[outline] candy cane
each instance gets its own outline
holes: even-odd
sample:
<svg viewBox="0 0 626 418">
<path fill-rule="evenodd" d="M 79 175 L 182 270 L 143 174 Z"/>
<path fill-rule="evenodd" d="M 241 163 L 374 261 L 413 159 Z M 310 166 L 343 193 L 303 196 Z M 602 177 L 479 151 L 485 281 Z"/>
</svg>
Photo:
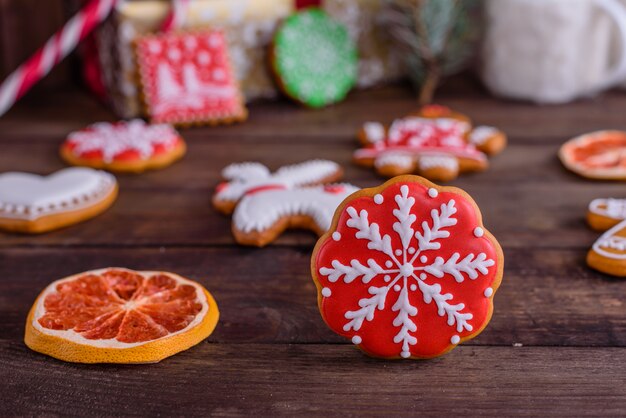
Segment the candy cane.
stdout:
<svg viewBox="0 0 626 418">
<path fill-rule="evenodd" d="M 190 0 L 172 0 L 171 10 L 164 21 L 161 26 L 161 31 L 166 32 L 171 30 L 175 28 L 180 28 L 185 25 L 186 16 L 189 6 Z"/>
<path fill-rule="evenodd" d="M 53 67 L 74 50 L 78 43 L 84 38 L 101 22 L 109 15 L 119 0 L 92 0 L 75 15 L 31 57 L 11 74 L 0 86 L 0 117 L 37 82 L 47 75 Z"/>
</svg>

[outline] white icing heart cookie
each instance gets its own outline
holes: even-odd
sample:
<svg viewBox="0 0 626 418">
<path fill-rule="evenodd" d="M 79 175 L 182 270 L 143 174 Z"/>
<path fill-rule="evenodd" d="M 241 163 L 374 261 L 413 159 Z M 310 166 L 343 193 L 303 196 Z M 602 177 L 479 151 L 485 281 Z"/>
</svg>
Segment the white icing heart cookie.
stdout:
<svg viewBox="0 0 626 418">
<path fill-rule="evenodd" d="M 72 165 L 85 166 L 119 172 L 133 172 L 138 173 L 150 169 L 156 169 L 168 166 L 185 155 L 186 147 L 184 140 L 174 128 L 167 124 L 147 124 L 142 120 L 137 119 L 127 122 L 110 123 L 104 122 L 93 124 L 82 130 L 71 133 L 61 147 L 60 154 L 65 161 Z"/>
<path fill-rule="evenodd" d="M 415 113 L 396 120 L 388 127 L 378 122 L 369 122 L 364 125 L 357 135 L 364 147 L 354 152 L 354 160 L 357 164 L 369 167 L 374 167 L 379 174 L 386 177 L 393 177 L 398 175 L 417 173 L 432 180 L 445 181 L 454 180 L 460 173 L 485 170 L 488 165 L 487 156 L 497 154 L 506 146 L 506 135 L 494 127 L 481 126 L 473 128 L 468 117 L 441 106 L 431 105 L 424 107 Z"/>
<path fill-rule="evenodd" d="M 626 277 L 626 221 L 623 221 L 607 231 L 593 244 L 592 248 L 587 255 L 587 263 L 590 267 L 607 274 L 620 277 Z"/>
<path fill-rule="evenodd" d="M 219 185 L 213 200 L 215 208 L 225 214 L 233 213 L 233 234 L 237 242 L 243 245 L 264 246 L 276 239 L 283 231 L 289 228 L 309 229 L 321 236 L 330 226 L 335 209 L 346 197 L 359 189 L 349 184 L 327 184 L 339 179 L 343 173 L 341 167 L 334 162 L 322 160 L 313 160 L 307 162 L 283 167 L 272 174 L 267 167 L 259 163 L 250 163 L 232 164 L 223 170 L 222 175 L 228 181 Z"/>
<path fill-rule="evenodd" d="M 94 217 L 108 208 L 116 199 L 118 187 L 114 176 L 102 171 L 81 167 L 63 169 L 48 176 L 17 172 L 9 172 L 0 175 L 0 229 L 17 232 L 30 233 L 40 233 L 64 227 Z"/>
<path fill-rule="evenodd" d="M 626 219 L 626 199 L 600 198 L 592 201 L 589 205 L 587 216 L 587 222 L 592 229 L 599 231 L 605 231 Z"/>
</svg>

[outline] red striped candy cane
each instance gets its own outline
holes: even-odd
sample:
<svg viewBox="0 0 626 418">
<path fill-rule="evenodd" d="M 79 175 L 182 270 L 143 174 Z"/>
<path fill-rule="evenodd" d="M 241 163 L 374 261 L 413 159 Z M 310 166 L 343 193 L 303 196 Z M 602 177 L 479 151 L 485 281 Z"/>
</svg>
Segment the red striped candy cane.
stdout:
<svg viewBox="0 0 626 418">
<path fill-rule="evenodd" d="M 32 56 L 12 73 L 7 78 L 0 86 L 0 117 L 37 82 L 47 75 L 53 67 L 74 50 L 80 41 L 84 38 L 101 22 L 109 15 L 119 0 L 92 0 L 75 15 Z"/>
<path fill-rule="evenodd" d="M 171 9 L 169 13 L 164 21 L 161 26 L 161 31 L 166 32 L 176 28 L 180 28 L 184 26 L 189 6 L 190 0 L 171 0 Z"/>
</svg>

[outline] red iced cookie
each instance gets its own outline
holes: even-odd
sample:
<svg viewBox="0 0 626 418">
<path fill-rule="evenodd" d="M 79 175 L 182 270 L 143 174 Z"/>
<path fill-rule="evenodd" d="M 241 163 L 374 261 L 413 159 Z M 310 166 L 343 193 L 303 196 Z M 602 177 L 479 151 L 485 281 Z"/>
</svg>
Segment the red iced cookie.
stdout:
<svg viewBox="0 0 626 418">
<path fill-rule="evenodd" d="M 494 295 L 501 281 L 503 269 L 503 254 L 498 242 L 483 226 L 479 209 L 469 195 L 457 188 L 437 186 L 418 176 L 399 176 L 376 188 L 365 189 L 351 196 L 339 206 L 329 232 L 318 241 L 312 260 L 312 274 L 317 286 L 319 307 L 324 320 L 335 332 L 350 339 L 369 355 L 386 358 L 430 358 L 444 354 L 460 343 L 476 336 L 483 330 L 491 318 Z"/>
<path fill-rule="evenodd" d="M 240 91 L 229 62 L 227 42 L 221 31 L 205 31 L 203 32 L 191 32 L 167 33 L 143 37 L 137 41 L 136 48 L 140 79 L 147 112 L 153 122 L 165 122 L 177 124 L 226 123 L 245 119 L 247 114 Z"/>
</svg>

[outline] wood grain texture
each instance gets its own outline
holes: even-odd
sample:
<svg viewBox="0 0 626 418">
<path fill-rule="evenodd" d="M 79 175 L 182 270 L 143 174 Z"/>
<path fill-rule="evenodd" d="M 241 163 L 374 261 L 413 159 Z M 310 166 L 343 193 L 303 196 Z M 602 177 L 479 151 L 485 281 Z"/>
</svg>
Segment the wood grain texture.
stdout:
<svg viewBox="0 0 626 418">
<path fill-rule="evenodd" d="M 231 161 L 262 161 L 272 168 L 312 158 L 330 158 L 345 166 L 345 180 L 366 188 L 383 181 L 371 171 L 351 165 L 355 129 L 366 120 L 388 121 L 413 109 L 414 100 L 408 86 L 400 85 L 351 94 L 346 102 L 320 111 L 307 111 L 284 101 L 253 103 L 249 122 L 234 126 L 183 130 L 190 149 L 184 160 L 168 169 L 139 176 L 119 176 L 121 195 L 110 211 L 86 223 L 37 237 L 0 233 L 0 416 L 46 415 L 117 416 L 173 415 L 178 416 L 374 415 L 567 416 L 624 416 L 626 408 L 626 281 L 596 273 L 584 265 L 585 252 L 598 236 L 583 224 L 587 203 L 595 197 L 625 197 L 623 183 L 589 182 L 565 171 L 555 157 L 559 145 L 573 135 L 602 128 L 626 128 L 626 96 L 619 92 L 565 106 L 541 107 L 492 99 L 470 78 L 453 78 L 441 91 L 441 102 L 467 112 L 478 122 L 496 125 L 510 134 L 510 145 L 484 173 L 462 177 L 451 184 L 467 190 L 480 205 L 486 225 L 502 243 L 505 255 L 505 276 L 495 299 L 495 315 L 483 334 L 440 359 L 418 362 L 387 362 L 369 359 L 326 328 L 317 310 L 315 289 L 309 273 L 309 257 L 316 237 L 306 232 L 289 232 L 266 249 L 236 247 L 230 232 L 230 220 L 211 209 L 210 200 L 221 169 Z M 214 335 L 188 351 L 154 365 L 126 366 L 66 364 L 29 351 L 22 343 L 25 315 L 40 290 L 53 280 L 85 270 L 109 266 L 170 270 L 200 281 L 214 294 L 222 315 Z M 110 111 L 72 87 L 57 94 L 29 96 L 0 121 L 0 172 L 14 170 L 49 173 L 64 167 L 57 149 L 67 133 L 96 121 L 114 119 Z"/>
<path fill-rule="evenodd" d="M 4 342 L 0 348 L 0 379 L 6 383 L 0 397 L 0 415 L 13 415 L 142 416 L 278 416 L 534 416 L 621 416 L 626 406 L 623 389 L 626 384 L 626 349 L 519 347 L 460 347 L 451 354 L 428 362 L 386 362 L 365 357 L 355 348 L 343 345 L 291 344 L 214 344 L 205 342 L 159 364 L 139 366 L 91 365 L 68 365 L 31 352 L 18 342 Z M 25 393 L 20 397 L 6 396 L 10 393 Z"/>
<path fill-rule="evenodd" d="M 99 248 L 39 249 L 25 248 L 4 250 L 0 255 L 0 277 L 11 277 L 0 297 L 0 335 L 18 340 L 23 330 L 24 318 L 40 290 L 53 280 L 90 269 L 119 266 L 140 270 L 158 270 L 173 271 L 200 282 L 214 295 L 220 307 L 221 319 L 210 341 L 222 343 L 339 343 L 344 341 L 325 326 L 317 310 L 315 286 L 310 276 L 310 245 L 260 249 L 231 247 L 203 248 L 133 248 L 125 251 L 119 248 Z M 601 346 L 626 347 L 626 295 L 623 291 L 624 281 L 596 274 L 583 266 L 585 251 L 526 249 L 505 250 L 505 273 L 502 285 L 495 298 L 495 314 L 488 328 L 469 345 L 509 345 L 517 344 L 543 346 Z"/>
</svg>

